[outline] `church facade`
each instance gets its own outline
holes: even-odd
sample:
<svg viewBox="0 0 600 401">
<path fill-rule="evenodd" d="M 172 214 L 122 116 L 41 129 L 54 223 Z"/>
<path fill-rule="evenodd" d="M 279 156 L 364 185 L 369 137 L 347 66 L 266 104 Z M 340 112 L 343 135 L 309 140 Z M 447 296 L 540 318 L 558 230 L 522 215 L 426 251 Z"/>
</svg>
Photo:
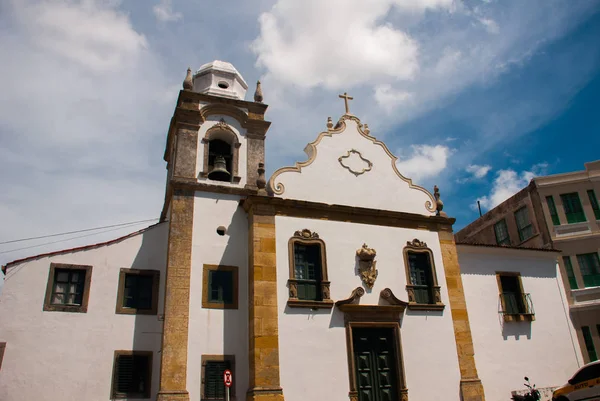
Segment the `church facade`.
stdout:
<svg viewBox="0 0 600 401">
<path fill-rule="evenodd" d="M 51 400 L 153 399 L 161 401 L 226 399 L 222 375 L 227 368 L 233 373 L 232 400 L 264 401 L 317 399 L 363 401 L 450 400 L 510 400 L 511 391 L 521 389 L 522 377 L 530 374 L 540 387 L 560 386 L 581 363 L 581 354 L 573 342 L 573 329 L 562 303 L 564 292 L 554 250 L 514 249 L 455 243 L 452 230 L 454 219 L 445 215 L 437 188 L 431 193 L 402 175 L 388 146 L 371 135 L 369 128 L 348 110 L 350 97 L 343 95 L 346 111 L 335 123 L 329 118 L 320 134 L 306 148 L 307 160 L 277 170 L 266 180 L 264 144 L 269 126 L 259 82 L 252 102 L 244 100 L 248 85 L 231 64 L 215 61 L 186 76 L 169 128 L 164 159 L 167 164 L 167 184 L 160 224 L 113 241 L 29 258 L 4 265 L 7 280 L 0 298 L 0 343 L 5 344 L 0 359 L 0 398 L 9 401 L 26 399 Z"/>
</svg>

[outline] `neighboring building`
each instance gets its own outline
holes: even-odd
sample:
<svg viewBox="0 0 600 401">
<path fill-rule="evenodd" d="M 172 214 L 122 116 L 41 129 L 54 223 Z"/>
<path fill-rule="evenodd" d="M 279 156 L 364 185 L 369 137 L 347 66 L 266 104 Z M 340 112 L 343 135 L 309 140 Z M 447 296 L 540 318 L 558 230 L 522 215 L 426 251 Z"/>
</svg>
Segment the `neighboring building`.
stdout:
<svg viewBox="0 0 600 401">
<path fill-rule="evenodd" d="M 509 245 L 525 247 L 552 248 L 563 251 L 559 260 L 565 287 L 571 289 L 567 292 L 570 309 L 570 313 L 586 362 L 597 360 L 600 350 L 600 209 L 598 201 L 600 194 L 600 160 L 585 164 L 585 170 L 576 172 L 534 178 L 528 186 L 455 234 L 456 242 Z"/>
<path fill-rule="evenodd" d="M 335 124 L 329 119 L 323 132 L 305 148 L 309 160 L 276 170 L 267 183 L 264 174 L 264 142 L 270 123 L 263 119 L 266 110 L 259 85 L 252 101 L 244 101 L 247 85 L 231 63 L 212 62 L 186 77 L 169 129 L 165 154 L 168 181 L 160 224 L 111 242 L 22 259 L 5 265 L 6 283 L 0 298 L 0 340 L 5 346 L 0 378 L 1 401 L 33 400 L 61 401 L 119 399 L 150 399 L 163 401 L 224 400 L 223 370 L 233 370 L 232 400 L 279 401 L 318 400 L 385 401 L 429 400 L 500 401 L 510 399 L 511 391 L 522 389 L 522 375 L 531 374 L 540 386 L 560 386 L 580 364 L 581 355 L 571 340 L 572 326 L 560 302 L 564 289 L 557 283 L 556 250 L 493 249 L 455 244 L 452 229 L 455 219 L 446 216 L 436 187 L 433 194 L 401 175 L 387 146 L 371 135 L 367 126 L 349 112 L 345 94 L 346 112 Z M 500 273 L 500 288 L 489 280 Z M 460 261 L 469 273 L 461 274 Z M 545 354 L 538 358 L 515 358 Z"/>
<path fill-rule="evenodd" d="M 528 376 L 542 390 L 551 397 L 552 391 L 560 381 L 564 382 L 575 372 L 572 368 L 556 361 L 571 360 L 579 351 L 575 334 L 567 316 L 564 287 L 557 262 L 557 251 L 502 247 L 495 245 L 477 245 L 457 244 L 457 248 L 478 371 L 486 392 L 487 401 L 511 399 L 503 391 Z M 497 309 L 498 314 L 489 313 Z"/>
</svg>

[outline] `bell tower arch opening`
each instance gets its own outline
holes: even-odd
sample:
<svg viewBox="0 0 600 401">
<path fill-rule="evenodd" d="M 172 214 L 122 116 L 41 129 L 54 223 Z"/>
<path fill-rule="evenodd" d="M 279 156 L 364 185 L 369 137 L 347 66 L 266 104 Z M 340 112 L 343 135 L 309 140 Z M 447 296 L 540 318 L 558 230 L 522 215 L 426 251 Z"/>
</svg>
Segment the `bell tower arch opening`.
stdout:
<svg viewBox="0 0 600 401">
<path fill-rule="evenodd" d="M 204 147 L 203 152 L 203 164 L 200 173 L 200 178 L 206 178 L 210 181 L 214 181 L 234 183 L 238 183 L 241 178 L 239 175 L 239 163 L 241 143 L 236 133 L 226 124 L 223 118 L 219 122 L 207 130 L 201 141 Z"/>
</svg>

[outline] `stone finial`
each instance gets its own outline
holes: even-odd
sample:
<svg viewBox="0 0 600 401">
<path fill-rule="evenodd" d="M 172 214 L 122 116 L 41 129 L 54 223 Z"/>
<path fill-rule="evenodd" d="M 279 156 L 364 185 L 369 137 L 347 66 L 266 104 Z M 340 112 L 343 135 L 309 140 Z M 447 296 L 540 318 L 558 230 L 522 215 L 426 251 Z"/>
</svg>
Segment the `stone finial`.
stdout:
<svg viewBox="0 0 600 401">
<path fill-rule="evenodd" d="M 370 133 L 370 130 L 368 126 L 369 125 L 365 123 L 363 128 L 363 132 L 367 135 L 371 134 Z"/>
<path fill-rule="evenodd" d="M 254 95 L 254 101 L 262 103 L 263 101 L 263 97 L 261 85 L 260 81 L 257 81 L 257 84 L 256 89 Z"/>
<path fill-rule="evenodd" d="M 333 128 L 333 124 L 332 119 L 331 117 L 328 117 L 327 122 L 327 127 L 328 129 L 332 129 Z"/>
<path fill-rule="evenodd" d="M 191 68 L 188 67 L 186 77 L 183 82 L 183 89 L 186 90 L 192 90 L 193 86 L 192 74 L 191 73 Z"/>
<path fill-rule="evenodd" d="M 438 216 L 447 217 L 446 213 L 442 211 L 444 206 L 444 205 L 440 197 L 439 189 L 436 184 L 434 187 L 434 197 L 436 201 L 436 215 Z"/>
<path fill-rule="evenodd" d="M 256 184 L 259 190 L 259 192 L 265 191 L 266 184 L 265 173 L 264 162 L 263 164 L 262 162 L 258 164 L 258 173 L 259 175 L 257 179 Z"/>
</svg>

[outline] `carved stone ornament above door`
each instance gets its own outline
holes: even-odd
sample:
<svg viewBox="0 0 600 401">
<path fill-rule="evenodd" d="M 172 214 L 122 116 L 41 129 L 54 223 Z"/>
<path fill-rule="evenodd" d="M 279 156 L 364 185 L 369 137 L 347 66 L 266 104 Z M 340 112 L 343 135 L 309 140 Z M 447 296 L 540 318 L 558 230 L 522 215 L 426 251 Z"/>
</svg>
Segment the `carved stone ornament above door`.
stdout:
<svg viewBox="0 0 600 401">
<path fill-rule="evenodd" d="M 356 251 L 356 254 L 359 259 L 359 273 L 364 284 L 371 290 L 377 277 L 378 273 L 377 269 L 375 268 L 376 262 L 374 259 L 376 255 L 376 250 L 368 247 L 367 244 L 363 244 L 363 246 Z"/>
<path fill-rule="evenodd" d="M 354 149 L 352 149 L 347 152 L 347 154 L 338 158 L 339 163 L 346 169 L 356 176 L 360 175 L 372 169 L 373 163 L 367 159 L 362 156 L 360 152 Z"/>
</svg>

